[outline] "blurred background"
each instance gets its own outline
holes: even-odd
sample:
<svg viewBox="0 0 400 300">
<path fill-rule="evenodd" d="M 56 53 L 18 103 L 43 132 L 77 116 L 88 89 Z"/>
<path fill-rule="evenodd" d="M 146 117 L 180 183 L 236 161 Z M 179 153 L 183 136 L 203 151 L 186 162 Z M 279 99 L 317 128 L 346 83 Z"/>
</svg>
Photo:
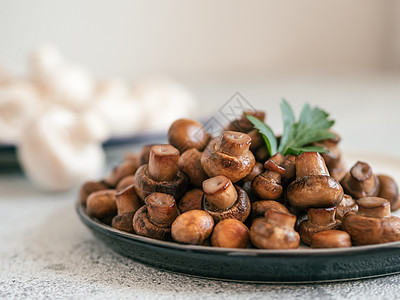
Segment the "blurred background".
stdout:
<svg viewBox="0 0 400 300">
<path fill-rule="evenodd" d="M 337 120 L 335 128 L 343 137 L 342 146 L 347 149 L 360 149 L 397 155 L 400 139 L 393 133 L 400 129 L 400 28 L 400 0 L 363 0 L 245 1 L 212 1 L 162 0 L 140 1 L 133 0 L 103 1 L 52 1 L 48 0 L 22 1 L 3 0 L 0 5 L 0 65 L 14 73 L 23 74 L 27 72 L 27 59 L 32 49 L 44 43 L 53 43 L 69 59 L 85 66 L 97 79 L 122 78 L 133 84 L 147 78 L 163 78 L 174 79 L 190 92 L 197 101 L 198 107 L 192 117 L 207 119 L 238 91 L 255 107 L 267 110 L 267 120 L 277 132 L 281 132 L 280 99 L 285 97 L 298 113 L 305 102 L 325 108 Z"/>
</svg>

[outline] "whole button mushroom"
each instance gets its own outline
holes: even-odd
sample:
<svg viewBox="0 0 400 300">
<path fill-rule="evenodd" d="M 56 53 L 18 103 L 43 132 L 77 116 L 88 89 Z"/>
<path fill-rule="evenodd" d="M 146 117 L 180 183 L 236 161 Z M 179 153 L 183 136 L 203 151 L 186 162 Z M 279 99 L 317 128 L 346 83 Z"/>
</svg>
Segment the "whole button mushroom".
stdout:
<svg viewBox="0 0 400 300">
<path fill-rule="evenodd" d="M 234 120 L 227 125 L 225 129 L 227 131 L 236 131 L 240 132 L 247 133 L 254 129 L 254 125 L 248 120 L 246 116 L 249 115 L 254 117 L 260 120 L 260 121 L 264 121 L 266 115 L 264 111 L 260 111 L 255 110 L 251 111 L 244 111 L 239 119 Z"/>
<path fill-rule="evenodd" d="M 115 187 L 116 187 L 121 180 L 125 177 L 130 175 L 134 175 L 138 168 L 138 162 L 133 160 L 126 160 L 112 170 L 111 174 L 110 174 L 106 177 L 104 181 L 110 186 L 114 188 Z"/>
<path fill-rule="evenodd" d="M 275 200 L 281 197 L 283 192 L 283 188 L 281 184 L 281 179 L 283 174 L 285 174 L 286 170 L 278 165 L 283 162 L 284 158 L 281 154 L 278 153 L 265 162 L 264 167 L 266 171 L 260 175 L 256 176 L 252 182 L 252 190 L 256 197 L 260 199 L 266 199 Z"/>
<path fill-rule="evenodd" d="M 290 214 L 289 210 L 282 204 L 276 201 L 272 200 L 258 200 L 260 201 L 256 201 L 251 204 L 251 211 L 250 218 L 253 222 L 256 218 L 264 218 L 265 214 L 268 209 L 271 209 L 285 213 Z"/>
<path fill-rule="evenodd" d="M 352 245 L 350 236 L 347 232 L 339 230 L 328 230 L 326 231 L 322 231 L 317 233 L 312 236 L 311 241 L 311 248 L 332 248 L 351 247 L 351 244 Z"/>
<path fill-rule="evenodd" d="M 349 212 L 344 216 L 342 224 L 342 229 L 349 233 L 352 239 L 354 245 L 360 245 L 377 244 L 398 241 L 400 240 L 400 218 L 390 215 L 390 204 L 388 200 L 378 197 L 365 197 L 358 200 L 357 201 L 359 209 L 357 213 L 353 212 Z"/>
<path fill-rule="evenodd" d="M 377 196 L 379 191 L 379 181 L 372 171 L 370 165 L 365 162 L 358 161 L 350 170 L 350 172 L 345 175 L 341 182 L 343 188 L 346 193 L 357 199 L 367 197 Z"/>
<path fill-rule="evenodd" d="M 400 206 L 400 200 L 398 187 L 395 181 L 390 176 L 384 175 L 377 175 L 378 181 L 379 179 L 380 186 L 378 194 L 379 197 L 386 199 L 390 202 L 391 208 L 392 212 L 393 211 L 397 210 Z"/>
<path fill-rule="evenodd" d="M 91 193 L 88 197 L 86 202 L 87 212 L 89 216 L 96 218 L 106 224 L 110 223 L 112 218 L 116 215 L 117 209 L 115 197 L 116 191 L 109 189 L 101 190 Z"/>
<path fill-rule="evenodd" d="M 336 230 L 340 228 L 341 222 L 335 219 L 335 207 L 331 207 L 329 208 L 310 208 L 307 213 L 308 217 L 308 220 L 303 221 L 300 225 L 298 230 L 301 237 L 302 242 L 307 245 L 310 245 L 312 236 L 318 232 L 322 231 L 331 230 Z"/>
<path fill-rule="evenodd" d="M 214 221 L 212 217 L 206 212 L 202 210 L 190 210 L 178 216 L 171 226 L 172 239 L 180 243 L 199 245 L 203 244 L 206 240 L 211 234 L 213 230 L 214 226 Z"/>
<path fill-rule="evenodd" d="M 245 191 L 238 186 L 234 186 L 230 180 L 226 177 L 221 175 L 207 179 L 203 183 L 203 189 L 204 193 L 202 205 L 203 209 L 211 215 L 216 223 L 225 219 L 236 219 L 242 222 L 246 220 L 250 213 L 251 208 L 250 201 Z"/>
<path fill-rule="evenodd" d="M 336 213 L 335 218 L 341 221 L 342 221 L 344 216 L 346 213 L 351 211 L 353 212 L 357 212 L 358 208 L 358 206 L 354 199 L 350 196 L 345 194 L 342 200 L 336 208 Z"/>
<path fill-rule="evenodd" d="M 79 194 L 80 203 L 84 206 L 86 206 L 86 202 L 89 195 L 94 192 L 102 190 L 105 190 L 110 188 L 105 182 L 101 181 L 87 181 L 82 185 L 80 189 Z"/>
<path fill-rule="evenodd" d="M 178 149 L 182 153 L 190 148 L 194 148 L 201 151 L 205 148 L 210 138 L 210 135 L 199 122 L 189 119 L 177 119 L 170 127 L 168 133 L 168 140 L 170 144 Z"/>
<path fill-rule="evenodd" d="M 272 209 L 268 209 L 265 214 L 265 219 L 260 218 L 255 220 L 252 225 L 250 231 L 250 237 L 251 241 L 257 248 L 268 249 L 294 249 L 298 248 L 300 240 L 299 234 L 293 229 L 297 218 L 293 215 L 281 212 Z"/>
<path fill-rule="evenodd" d="M 112 220 L 112 227 L 124 231 L 129 232 L 133 232 L 133 218 L 134 214 L 143 204 L 142 200 L 138 197 L 134 189 L 134 185 L 130 185 L 118 191 L 115 195 L 116 204 L 117 208 L 117 214 Z"/>
<path fill-rule="evenodd" d="M 137 210 L 133 218 L 133 224 L 134 232 L 139 235 L 161 240 L 171 240 L 171 225 L 178 216 L 177 206 L 174 198 L 170 195 L 162 193 L 153 193 L 146 197 L 144 206 Z"/>
<path fill-rule="evenodd" d="M 251 139 L 247 134 L 231 131 L 226 131 L 221 134 L 219 138 L 212 140 L 205 149 L 201 157 L 201 164 L 206 174 L 210 177 L 221 175 L 225 176 L 235 183 L 250 174 L 255 164 L 255 157 L 249 149 L 251 143 Z"/>
<path fill-rule="evenodd" d="M 323 159 L 319 153 L 315 152 L 305 152 L 296 157 L 296 180 L 289 185 L 287 189 L 287 198 L 291 206 L 300 208 L 317 207 L 330 207 L 338 205 L 342 199 L 344 194 L 342 186 L 335 179 L 330 176 Z"/>
<path fill-rule="evenodd" d="M 237 248 L 246 248 L 249 243 L 249 236 L 250 232 L 246 225 L 239 221 L 235 219 L 226 219 L 218 223 L 214 228 L 211 238 L 211 245 L 214 247 Z"/>
<path fill-rule="evenodd" d="M 191 185 L 197 188 L 201 188 L 202 182 L 208 178 L 207 174 L 204 171 L 201 165 L 201 152 L 194 148 L 191 148 L 182 153 L 179 159 L 178 164 L 179 169 L 183 172 L 189 177 Z"/>
<path fill-rule="evenodd" d="M 197 210 L 201 210 L 202 205 L 202 201 L 204 193 L 201 189 L 193 189 L 188 191 L 187 191 L 184 196 L 180 199 L 178 205 L 179 211 L 183 213 L 184 212 L 197 209 Z"/>
<path fill-rule="evenodd" d="M 247 176 L 242 179 L 242 182 L 252 182 L 255 177 L 263 173 L 264 171 L 264 167 L 262 163 L 258 162 L 256 162 L 251 172 Z"/>
<path fill-rule="evenodd" d="M 150 154 L 149 163 L 139 167 L 135 174 L 134 184 L 137 195 L 143 200 L 149 195 L 154 192 L 166 193 L 172 195 L 175 199 L 179 199 L 186 191 L 188 184 L 188 179 L 186 175 L 178 169 L 179 151 L 171 145 L 156 145 L 151 148 Z"/>
</svg>

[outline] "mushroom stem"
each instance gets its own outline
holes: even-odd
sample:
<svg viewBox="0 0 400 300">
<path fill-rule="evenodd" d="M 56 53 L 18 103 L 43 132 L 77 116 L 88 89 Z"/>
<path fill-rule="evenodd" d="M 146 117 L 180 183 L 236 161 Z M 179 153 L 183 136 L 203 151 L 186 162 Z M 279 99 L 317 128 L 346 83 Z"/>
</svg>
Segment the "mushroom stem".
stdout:
<svg viewBox="0 0 400 300">
<path fill-rule="evenodd" d="M 315 175 L 320 175 L 329 176 L 329 172 L 327 168 L 324 160 L 322 156 L 317 152 L 305 152 L 296 157 L 296 179 L 306 176 Z"/>
<path fill-rule="evenodd" d="M 248 151 L 251 143 L 251 138 L 246 134 L 238 132 L 232 131 L 224 131 L 220 136 L 215 146 L 217 151 L 225 153 L 232 156 L 239 156 L 243 154 Z"/>
<path fill-rule="evenodd" d="M 390 206 L 390 202 L 387 200 L 382 198 L 376 197 L 365 197 L 358 200 L 357 199 L 358 209 L 359 215 L 366 217 L 376 218 L 380 218 L 389 217 L 391 214 Z"/>
<path fill-rule="evenodd" d="M 310 208 L 308 211 L 308 219 L 310 223 L 315 225 L 318 226 L 324 226 L 332 224 L 336 222 L 335 219 L 335 213 L 336 207 L 330 207 L 328 208 Z"/>
<path fill-rule="evenodd" d="M 177 176 L 178 170 L 179 151 L 171 145 L 155 145 L 150 149 L 149 165 L 148 169 L 149 175 L 153 180 L 161 182 L 162 181 L 172 181 Z"/>
<path fill-rule="evenodd" d="M 169 227 L 176 218 L 178 216 L 178 212 L 176 203 L 173 197 L 170 195 L 162 193 L 153 193 L 145 198 L 145 203 L 147 207 L 147 214 L 150 221 L 155 224 L 161 226 L 165 227 Z"/>
<path fill-rule="evenodd" d="M 296 222 L 296 216 L 283 212 L 278 211 L 273 209 L 268 209 L 265 213 L 265 218 L 269 223 L 285 228 L 293 228 Z"/>
<path fill-rule="evenodd" d="M 221 175 L 219 176 L 213 177 L 204 181 L 203 184 L 203 190 L 208 204 L 212 207 L 220 210 L 229 208 L 236 202 L 238 195 L 236 190 L 231 181 L 226 177 Z"/>
</svg>

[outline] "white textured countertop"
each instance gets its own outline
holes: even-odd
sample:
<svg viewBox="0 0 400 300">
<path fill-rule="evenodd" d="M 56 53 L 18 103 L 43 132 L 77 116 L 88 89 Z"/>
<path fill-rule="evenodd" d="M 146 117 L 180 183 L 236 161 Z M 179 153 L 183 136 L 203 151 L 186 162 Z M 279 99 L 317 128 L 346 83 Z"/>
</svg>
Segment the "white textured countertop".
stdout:
<svg viewBox="0 0 400 300">
<path fill-rule="evenodd" d="M 272 298 L 290 299 L 299 298 L 389 299 L 397 297 L 400 285 L 400 275 L 339 283 L 300 285 L 282 285 L 248 284 L 210 280 L 180 275 L 148 267 L 117 254 L 96 239 L 80 221 L 74 209 L 77 191 L 61 194 L 44 193 L 35 189 L 18 170 L 0 170 L 0 299 L 46 298 L 53 299 L 61 298 L 176 299 L 184 298 L 207 299 L 245 299 Z M 398 132 L 400 128 L 400 78 L 389 78 L 347 79 L 327 79 L 315 78 L 282 80 L 266 78 L 201 82 L 192 81 L 187 83 L 204 102 L 202 110 L 210 112 L 222 106 L 237 90 L 256 107 L 268 109 L 268 119 L 273 127 L 280 128 L 279 99 L 283 95 L 299 110 L 303 102 L 308 101 L 328 110 L 337 121 L 336 129 L 343 137 L 342 146 L 347 149 L 365 149 L 369 152 L 391 153 L 399 158 L 400 140 Z M 115 163 L 125 149 L 119 148 L 109 152 L 111 165 Z M 400 168 L 394 164 L 393 169 Z"/>
</svg>

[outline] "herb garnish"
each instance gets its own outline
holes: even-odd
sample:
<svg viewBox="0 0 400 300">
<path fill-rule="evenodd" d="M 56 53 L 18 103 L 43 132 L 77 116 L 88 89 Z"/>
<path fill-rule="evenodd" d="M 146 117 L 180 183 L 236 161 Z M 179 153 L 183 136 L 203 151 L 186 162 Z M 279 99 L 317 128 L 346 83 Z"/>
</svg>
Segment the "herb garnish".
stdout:
<svg viewBox="0 0 400 300">
<path fill-rule="evenodd" d="M 248 115 L 246 117 L 262 135 L 270 155 L 272 156 L 279 152 L 284 155 L 291 154 L 298 155 L 304 152 L 313 152 L 326 153 L 327 151 L 323 146 L 311 146 L 312 143 L 335 137 L 337 136 L 331 132 L 327 130 L 332 127 L 335 121 L 328 119 L 329 114 L 317 107 L 311 108 L 309 104 L 305 104 L 302 109 L 299 120 L 296 122 L 294 113 L 289 103 L 283 98 L 281 105 L 281 109 L 284 126 L 283 134 L 278 145 L 278 140 L 269 126 L 255 117 Z"/>
</svg>

